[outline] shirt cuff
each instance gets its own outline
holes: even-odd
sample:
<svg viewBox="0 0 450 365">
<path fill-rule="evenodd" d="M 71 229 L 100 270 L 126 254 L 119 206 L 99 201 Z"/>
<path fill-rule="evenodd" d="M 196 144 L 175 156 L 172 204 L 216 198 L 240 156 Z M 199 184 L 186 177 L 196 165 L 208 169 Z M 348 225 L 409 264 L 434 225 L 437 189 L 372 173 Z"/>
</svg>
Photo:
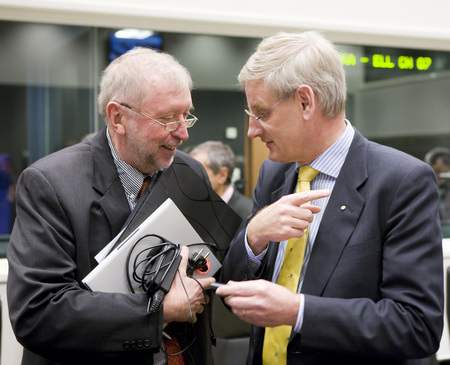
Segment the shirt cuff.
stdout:
<svg viewBox="0 0 450 365">
<path fill-rule="evenodd" d="M 265 249 L 262 253 L 257 256 L 256 257 L 249 245 L 247 239 L 247 230 L 246 228 L 245 237 L 245 247 L 246 249 L 249 262 L 249 266 L 250 270 L 254 273 L 256 273 L 256 272 L 261 264 L 261 263 L 264 258 L 268 248 Z"/>
<path fill-rule="evenodd" d="M 301 333 L 303 321 L 304 313 L 304 295 L 300 293 L 300 302 L 298 314 L 296 323 L 293 329 L 294 332 L 297 333 Z"/>
</svg>

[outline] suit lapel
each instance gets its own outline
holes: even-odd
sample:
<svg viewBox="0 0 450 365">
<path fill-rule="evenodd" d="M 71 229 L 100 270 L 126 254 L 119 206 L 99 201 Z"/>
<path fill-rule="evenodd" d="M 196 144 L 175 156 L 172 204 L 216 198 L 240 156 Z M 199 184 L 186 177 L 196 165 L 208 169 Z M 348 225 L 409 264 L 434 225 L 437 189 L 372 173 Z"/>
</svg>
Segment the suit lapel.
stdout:
<svg viewBox="0 0 450 365">
<path fill-rule="evenodd" d="M 290 194 L 294 191 L 294 188 L 297 181 L 297 177 L 296 166 L 295 164 L 291 164 L 291 166 L 285 173 L 285 177 L 284 181 L 288 183 L 283 184 L 277 189 L 272 192 L 271 197 L 271 202 L 274 202 L 280 199 L 282 196 Z"/>
<path fill-rule="evenodd" d="M 290 168 L 285 172 L 285 176 L 283 181 L 288 182 L 281 185 L 278 189 L 274 190 L 271 194 L 271 202 L 274 202 L 280 199 L 280 198 L 293 192 L 297 179 L 296 165 L 292 163 Z M 272 278 L 276 259 L 278 252 L 279 242 L 273 242 L 271 241 L 264 261 L 267 266 L 264 276 L 270 280 Z"/>
<path fill-rule="evenodd" d="M 354 230 L 364 206 L 365 201 L 357 189 L 367 178 L 366 156 L 368 141 L 355 130 L 355 136 L 344 164 L 338 177 L 319 228 L 314 245 L 303 285 L 302 292 L 306 294 L 321 295 L 340 258 L 342 252 Z"/>
<path fill-rule="evenodd" d="M 93 172 L 92 187 L 97 193 L 99 198 L 94 204 L 91 210 L 89 236 L 89 240 L 91 257 L 95 255 L 113 238 L 118 234 L 127 217 L 130 213 L 130 209 L 119 177 L 117 173 L 111 153 L 107 142 L 105 128 L 94 137 L 92 144 L 92 150 Z M 106 238 L 110 239 L 105 242 Z"/>
</svg>

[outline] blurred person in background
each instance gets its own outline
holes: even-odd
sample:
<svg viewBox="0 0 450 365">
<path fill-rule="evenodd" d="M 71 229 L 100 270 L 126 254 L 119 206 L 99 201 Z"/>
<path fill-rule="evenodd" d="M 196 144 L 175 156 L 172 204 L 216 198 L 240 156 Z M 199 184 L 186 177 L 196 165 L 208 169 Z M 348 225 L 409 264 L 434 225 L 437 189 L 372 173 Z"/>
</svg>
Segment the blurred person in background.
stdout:
<svg viewBox="0 0 450 365">
<path fill-rule="evenodd" d="M 436 147 L 429 151 L 425 156 L 425 162 L 429 164 L 433 169 L 435 173 L 437 181 L 438 187 L 440 204 L 439 211 L 440 217 L 442 222 L 448 222 L 450 218 L 450 204 L 448 190 L 449 192 L 450 166 L 450 149 L 443 147 Z"/>
<path fill-rule="evenodd" d="M 202 163 L 208 175 L 214 190 L 224 201 L 228 203 L 230 207 L 244 219 L 250 214 L 252 207 L 252 201 L 240 192 L 232 183 L 232 178 L 236 163 L 234 153 L 229 145 L 219 141 L 206 141 L 196 146 L 190 151 L 190 155 L 197 160 Z"/>
<path fill-rule="evenodd" d="M 215 192 L 237 213 L 244 219 L 251 213 L 252 205 L 252 201 L 248 198 L 239 192 L 232 182 L 232 177 L 235 166 L 235 156 L 230 146 L 220 141 L 206 141 L 196 146 L 190 151 L 190 155 L 203 164 Z M 223 301 L 218 298 L 213 298 L 212 309 L 212 320 L 213 330 L 217 338 L 217 346 L 212 348 L 214 365 L 226 365 L 243 364 L 247 356 L 247 350 L 249 342 L 250 326 L 251 325 L 241 320 L 225 307 Z"/>
</svg>

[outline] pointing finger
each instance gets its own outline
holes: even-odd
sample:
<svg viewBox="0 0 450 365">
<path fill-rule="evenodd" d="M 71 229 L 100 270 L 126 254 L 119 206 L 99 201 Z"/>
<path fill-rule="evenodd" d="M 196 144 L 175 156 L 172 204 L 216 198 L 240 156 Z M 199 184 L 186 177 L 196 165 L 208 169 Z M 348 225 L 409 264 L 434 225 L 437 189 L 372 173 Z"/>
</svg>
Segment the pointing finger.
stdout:
<svg viewBox="0 0 450 365">
<path fill-rule="evenodd" d="M 331 192 L 327 189 L 322 189 L 318 190 L 312 190 L 295 193 L 291 195 L 294 204 L 299 206 L 308 202 L 318 199 L 324 198 L 329 196 Z"/>
</svg>

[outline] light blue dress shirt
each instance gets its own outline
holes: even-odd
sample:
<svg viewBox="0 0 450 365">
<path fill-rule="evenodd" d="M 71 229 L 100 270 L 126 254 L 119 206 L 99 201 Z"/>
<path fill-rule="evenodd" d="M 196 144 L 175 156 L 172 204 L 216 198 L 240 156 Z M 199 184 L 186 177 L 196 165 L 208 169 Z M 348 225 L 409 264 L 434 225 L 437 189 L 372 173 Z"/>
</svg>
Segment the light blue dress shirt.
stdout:
<svg viewBox="0 0 450 365">
<path fill-rule="evenodd" d="M 332 192 L 337 178 L 345 161 L 348 152 L 354 136 L 354 130 L 350 122 L 346 120 L 347 127 L 339 139 L 329 148 L 316 159 L 309 166 L 319 171 L 318 176 L 311 182 L 311 190 L 327 189 Z M 331 194 L 325 198 L 315 200 L 310 203 L 321 208 L 320 212 L 315 214 L 312 222 L 309 227 L 308 240 L 301 274 L 297 291 L 301 297 L 296 326 L 292 329 L 296 332 L 300 334 L 303 321 L 304 305 L 304 297 L 301 291 L 304 275 L 307 269 L 310 257 L 321 221 Z M 287 244 L 287 240 L 279 243 L 279 245 L 272 281 L 276 283 L 280 272 Z M 255 257 L 247 242 L 245 242 L 251 269 L 256 272 L 266 254 L 267 249 L 259 255 Z M 298 170 L 301 165 L 297 163 L 296 170 Z"/>
</svg>

